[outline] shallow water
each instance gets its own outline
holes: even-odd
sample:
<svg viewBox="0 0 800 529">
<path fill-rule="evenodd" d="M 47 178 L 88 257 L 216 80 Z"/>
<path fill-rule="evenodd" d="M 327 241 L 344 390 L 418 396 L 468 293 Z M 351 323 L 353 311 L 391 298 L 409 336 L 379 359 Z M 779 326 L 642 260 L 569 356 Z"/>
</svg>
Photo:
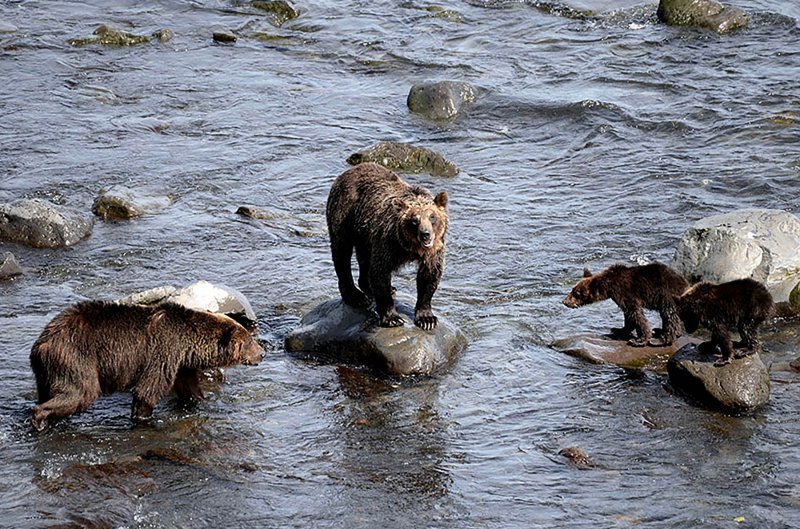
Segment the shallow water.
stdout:
<svg viewBox="0 0 800 529">
<path fill-rule="evenodd" d="M 0 21 L 18 29 L 0 36 L 0 201 L 39 196 L 88 211 L 99 189 L 115 184 L 174 197 L 169 209 L 131 222 L 98 222 L 90 238 L 66 250 L 37 250 L 0 242 L 0 250 L 13 251 L 27 274 L 0 287 L 0 348 L 4 353 L 0 394 L 0 526 L 22 528 L 67 524 L 95 527 L 551 527 L 796 527 L 800 525 L 800 457 L 796 375 L 773 384 L 771 403 L 753 415 L 733 417 L 694 406 L 669 391 L 662 376 L 587 364 L 547 348 L 552 339 L 582 332 L 602 332 L 622 319 L 610 302 L 572 312 L 559 303 L 586 264 L 597 270 L 615 262 L 669 261 L 683 230 L 698 218 L 743 207 L 783 208 L 798 215 L 800 6 L 777 0 L 735 2 L 752 14 L 750 28 L 727 36 L 657 25 L 653 6 L 623 0 L 581 1 L 573 6 L 605 14 L 571 19 L 544 3 L 515 1 L 442 2 L 461 17 L 435 17 L 426 2 L 297 1 L 303 15 L 277 28 L 231 0 L 189 2 L 1 2 Z M 450 180 L 410 174 L 407 179 L 450 194 L 448 266 L 433 308 L 463 328 L 471 344 L 447 371 L 428 379 L 400 382 L 376 380 L 354 371 L 291 357 L 282 350 L 282 338 L 314 303 L 337 295 L 322 214 L 329 187 L 351 153 L 382 140 L 409 141 L 433 148 L 458 164 L 463 172 Z M 34 435 L 26 421 L 36 393 L 27 354 L 42 328 L 60 309 L 83 298 L 116 298 L 162 284 L 181 286 L 201 278 L 238 288 L 255 307 L 269 355 L 260 366 L 230 369 L 225 383 L 211 388 L 208 401 L 189 409 L 165 398 L 151 427 L 130 427 L 128 394 L 108 397 L 42 435 Z M 453 124 L 433 124 L 409 113 L 404 102 L 412 83 L 440 79 L 467 80 L 479 89 L 479 99 Z M 103 22 L 143 35 L 168 26 L 176 35 L 173 41 L 126 48 L 70 47 L 66 39 L 87 37 Z M 800 339 L 766 335 L 766 361 L 796 357 Z M 597 465 L 585 471 L 568 465 L 558 450 L 580 446 Z M 244 219 L 233 212 L 244 203 L 286 214 L 270 221 Z M 217 28 L 240 32 L 236 45 L 215 45 L 210 35 Z M 413 273 L 395 281 L 401 294 L 413 294 Z"/>
</svg>

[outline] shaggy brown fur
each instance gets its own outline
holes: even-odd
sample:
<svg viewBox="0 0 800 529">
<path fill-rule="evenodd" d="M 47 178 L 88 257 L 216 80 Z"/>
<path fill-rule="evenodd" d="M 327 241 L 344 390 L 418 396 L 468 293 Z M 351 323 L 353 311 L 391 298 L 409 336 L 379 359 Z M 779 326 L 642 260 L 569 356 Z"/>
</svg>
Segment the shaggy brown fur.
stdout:
<svg viewBox="0 0 800 529">
<path fill-rule="evenodd" d="M 676 301 L 679 313 L 687 332 L 695 332 L 700 325 L 711 330 L 711 341 L 706 343 L 713 352 L 718 347 L 722 354 L 722 359 L 714 363 L 718 365 L 724 365 L 730 362 L 733 357 L 739 358 L 761 351 L 758 327 L 774 314 L 774 303 L 771 295 L 764 285 L 752 279 L 740 279 L 716 285 L 708 283 L 699 283 L 686 290 Z M 736 344 L 731 341 L 730 332 L 734 328 L 738 331 L 742 341 Z M 745 349 L 734 355 L 734 347 Z"/>
<path fill-rule="evenodd" d="M 630 267 L 619 264 L 613 265 L 604 271 L 593 275 L 585 267 L 583 279 L 577 283 L 570 293 L 563 301 L 564 305 L 574 308 L 611 298 L 624 313 L 624 328 L 611 328 L 612 336 L 623 339 L 628 339 L 635 330 L 639 339 L 630 339 L 629 344 L 634 346 L 657 345 L 670 345 L 681 333 L 680 322 L 673 297 L 679 295 L 688 287 L 688 282 L 679 274 L 664 264 L 652 263 L 647 265 Z M 662 337 L 661 344 L 651 342 L 651 330 L 642 309 L 658 310 L 662 320 Z"/>
<path fill-rule="evenodd" d="M 243 364 L 256 365 L 264 351 L 245 328 L 227 316 L 188 309 L 180 305 L 169 303 L 153 306 L 130 305 L 99 301 L 85 301 L 66 309 L 50 322 L 33 345 L 30 358 L 38 389 L 38 403 L 33 410 L 32 423 L 38 431 L 46 427 L 48 419 L 63 417 L 85 410 L 101 395 L 121 391 L 131 391 L 133 395 L 132 416 L 135 421 L 149 418 L 156 403 L 174 388 L 180 397 L 200 399 L 199 370 Z"/>
<path fill-rule="evenodd" d="M 445 238 L 448 221 L 446 208 L 448 200 L 446 192 L 440 192 L 434 197 L 424 188 L 407 184 L 395 173 L 375 163 L 364 163 L 347 170 L 336 179 L 331 188 L 326 210 L 333 259 L 340 292 L 345 303 L 357 307 L 369 307 L 369 297 L 374 297 L 380 325 L 386 327 L 403 326 L 403 320 L 395 308 L 391 278 L 392 273 L 408 262 L 418 262 L 415 325 L 427 330 L 434 329 L 438 321 L 432 311 L 431 302 L 442 275 L 445 262 Z M 359 267 L 358 288 L 354 284 L 351 267 L 351 260 L 354 247 Z"/>
</svg>

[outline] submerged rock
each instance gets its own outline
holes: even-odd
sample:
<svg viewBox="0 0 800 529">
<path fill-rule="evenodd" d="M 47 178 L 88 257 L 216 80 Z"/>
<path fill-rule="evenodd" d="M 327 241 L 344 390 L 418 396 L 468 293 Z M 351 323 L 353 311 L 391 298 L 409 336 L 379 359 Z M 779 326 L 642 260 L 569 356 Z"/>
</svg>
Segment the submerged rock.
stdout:
<svg viewBox="0 0 800 529">
<path fill-rule="evenodd" d="M 150 41 L 149 37 L 142 35 L 137 35 L 124 32 L 114 27 L 103 24 L 97 27 L 93 33 L 97 36 L 88 38 L 76 39 L 69 39 L 67 43 L 76 47 L 81 47 L 94 44 L 110 46 L 132 46 L 137 44 L 146 43 Z"/>
<path fill-rule="evenodd" d="M 730 411 L 749 411 L 764 405 L 769 401 L 770 384 L 769 372 L 757 353 L 743 358 L 734 359 L 728 364 L 721 366 L 714 366 L 715 356 L 701 352 L 696 344 L 689 344 L 677 351 L 667 364 L 671 384 L 677 390 L 707 403 L 718 406 Z"/>
<path fill-rule="evenodd" d="M 368 162 L 374 162 L 390 169 L 408 172 L 426 172 L 434 176 L 455 176 L 459 171 L 458 167 L 452 162 L 430 149 L 400 142 L 384 141 L 372 146 L 365 150 L 357 152 L 348 157 L 347 162 L 352 165 Z"/>
<path fill-rule="evenodd" d="M 719 33 L 723 33 L 746 26 L 748 22 L 748 17 L 747 13 L 737 8 L 726 6 L 714 0 L 660 0 L 657 11 L 657 15 L 660 20 L 669 25 L 705 27 Z"/>
<path fill-rule="evenodd" d="M 153 38 L 163 43 L 171 41 L 175 36 L 174 32 L 170 29 L 166 28 L 162 28 L 162 29 L 155 31 L 152 35 Z"/>
<path fill-rule="evenodd" d="M 338 298 L 319 305 L 303 317 L 298 328 L 291 332 L 285 339 L 286 351 L 310 354 L 318 358 L 336 363 L 366 366 L 384 374 L 404 376 L 409 375 L 429 375 L 448 363 L 466 346 L 466 340 L 462 333 L 445 319 L 439 316 L 437 327 L 432 331 L 425 331 L 413 325 L 413 308 L 403 303 L 397 303 L 398 312 L 404 317 L 405 323 L 404 327 L 386 328 L 377 326 L 377 316 L 371 311 L 353 308 L 345 304 Z"/>
<path fill-rule="evenodd" d="M 449 121 L 456 118 L 465 104 L 474 102 L 476 96 L 474 88 L 466 82 L 448 81 L 418 83 L 412 86 L 407 99 L 407 106 L 411 111 L 437 121 Z"/>
<path fill-rule="evenodd" d="M 261 220 L 271 220 L 279 218 L 286 218 L 286 214 L 271 211 L 266 209 L 253 206 L 248 206 L 241 206 L 237 209 L 236 214 L 246 217 Z"/>
<path fill-rule="evenodd" d="M 73 209 L 56 205 L 40 199 L 25 199 L 6 204 L 0 204 L 0 240 L 15 242 L 39 248 L 57 248 L 70 246 L 87 237 L 91 233 L 94 222 L 93 218 Z"/>
<path fill-rule="evenodd" d="M 682 235 L 673 260 L 673 267 L 691 282 L 704 281 L 720 283 L 743 278 L 752 278 L 765 284 L 776 302 L 787 302 L 792 289 L 800 282 L 800 219 L 786 211 L 769 209 L 744 209 L 734 212 L 710 217 L 697 222 Z"/>
<path fill-rule="evenodd" d="M 588 469 L 596 467 L 594 463 L 585 451 L 578 447 L 567 447 L 559 450 L 558 454 L 564 457 L 572 465 L 581 469 Z"/>
<path fill-rule="evenodd" d="M 191 309 L 202 310 L 230 315 L 242 324 L 251 324 L 255 322 L 257 317 L 248 300 L 241 292 L 226 286 L 213 284 L 204 280 L 200 280 L 180 290 L 170 286 L 161 286 L 131 295 L 118 301 L 123 303 L 146 304 L 154 304 L 166 302 L 177 303 Z"/>
<path fill-rule="evenodd" d="M 212 37 L 215 42 L 224 43 L 234 43 L 237 39 L 236 35 L 228 31 L 213 31 Z"/>
<path fill-rule="evenodd" d="M 0 281 L 9 279 L 21 275 L 23 272 L 16 260 L 13 254 L 9 252 L 0 253 Z"/>
<path fill-rule="evenodd" d="M 92 209 L 93 213 L 105 219 L 129 219 L 135 217 L 167 207 L 170 203 L 170 199 L 166 196 L 160 197 L 149 197 L 138 195 L 132 190 L 123 186 L 115 185 L 106 190 L 101 191 L 94 203 Z"/>
<path fill-rule="evenodd" d="M 629 345 L 626 340 L 617 340 L 606 336 L 588 335 L 579 335 L 560 339 L 551 343 L 550 347 L 560 352 L 598 364 L 610 363 L 628 369 L 645 369 L 662 373 L 666 372 L 666 365 L 669 357 L 682 347 L 692 342 L 692 338 L 684 337 L 678 338 L 671 346 L 663 347 L 636 347 Z"/>
<path fill-rule="evenodd" d="M 286 0 L 255 0 L 250 2 L 251 6 L 261 11 L 265 11 L 271 15 L 271 23 L 276 26 L 280 26 L 287 21 L 299 17 L 300 13 Z"/>
</svg>

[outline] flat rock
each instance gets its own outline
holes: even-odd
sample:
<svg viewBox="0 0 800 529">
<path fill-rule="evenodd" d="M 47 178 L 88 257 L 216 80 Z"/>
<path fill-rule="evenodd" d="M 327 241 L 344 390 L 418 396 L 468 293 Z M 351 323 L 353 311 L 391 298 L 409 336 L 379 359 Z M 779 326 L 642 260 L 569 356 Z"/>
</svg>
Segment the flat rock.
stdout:
<svg viewBox="0 0 800 529">
<path fill-rule="evenodd" d="M 767 403 L 769 399 L 770 385 L 769 372 L 757 353 L 740 359 L 734 359 L 728 364 L 720 367 L 713 365 L 717 357 L 700 352 L 696 344 L 688 344 L 675 353 L 667 365 L 670 381 L 674 388 L 701 401 L 735 412 L 753 410 Z"/>
<path fill-rule="evenodd" d="M 628 345 L 626 341 L 614 339 L 605 336 L 589 335 L 578 335 L 576 336 L 559 339 L 551 343 L 550 347 L 560 352 L 598 364 L 610 363 L 627 369 L 645 369 L 662 373 L 666 373 L 666 365 L 669 357 L 682 347 L 693 342 L 692 339 L 684 336 L 677 339 L 670 347 L 636 347 Z"/>
<path fill-rule="evenodd" d="M 23 272 L 12 253 L 5 252 L 0 255 L 0 281 L 9 279 L 21 275 Z"/>
<path fill-rule="evenodd" d="M 411 87 L 407 100 L 407 106 L 411 111 L 436 121 L 450 121 L 456 118 L 464 105 L 475 101 L 476 96 L 474 88 L 468 83 L 455 81 L 441 81 L 437 82 L 426 82 L 415 84 Z"/>
<path fill-rule="evenodd" d="M 119 301 L 124 303 L 153 304 L 167 302 L 177 303 L 191 309 L 227 314 L 251 322 L 255 322 L 257 317 L 248 300 L 241 292 L 226 286 L 211 283 L 203 279 L 180 289 L 170 286 L 161 286 L 131 295 Z"/>
<path fill-rule="evenodd" d="M 413 325 L 413 308 L 403 303 L 397 303 L 397 308 L 406 321 L 404 327 L 384 328 L 377 326 L 377 316 L 373 311 L 351 308 L 338 299 L 323 303 L 312 310 L 301 319 L 300 325 L 285 338 L 286 351 L 308 354 L 323 360 L 344 364 L 366 366 L 384 374 L 404 376 L 409 375 L 429 375 L 448 363 L 466 346 L 466 338 L 456 327 L 439 315 L 437 327 L 432 331 L 425 331 Z"/>
<path fill-rule="evenodd" d="M 737 8 L 726 6 L 714 0 L 660 0 L 657 12 L 658 19 L 669 25 L 704 27 L 720 33 L 725 33 L 746 26 L 748 22 L 748 17 L 747 13 Z"/>
<path fill-rule="evenodd" d="M 765 284 L 776 302 L 788 302 L 791 291 L 800 283 L 800 219 L 787 211 L 768 209 L 744 209 L 726 214 L 714 216 L 698 221 L 684 233 L 677 247 L 672 266 L 691 282 L 704 281 L 720 283 L 743 278 L 752 278 Z"/>
<path fill-rule="evenodd" d="M 40 248 L 60 248 L 72 245 L 87 237 L 92 231 L 94 219 L 82 212 L 69 208 L 56 205 L 40 199 L 23 199 L 7 204 L 0 204 L 0 239 Z"/>
<path fill-rule="evenodd" d="M 407 143 L 384 141 L 376 144 L 364 150 L 355 153 L 348 157 L 347 162 L 352 165 L 368 162 L 375 162 L 389 169 L 416 173 L 425 172 L 435 176 L 455 176 L 460 170 L 455 164 L 429 148 L 415 146 Z"/>
<path fill-rule="evenodd" d="M 120 185 L 115 185 L 106 190 L 102 190 L 94 201 L 92 209 L 93 213 L 101 218 L 122 220 L 136 217 L 168 207 L 171 202 L 167 196 L 148 196 Z"/>
</svg>

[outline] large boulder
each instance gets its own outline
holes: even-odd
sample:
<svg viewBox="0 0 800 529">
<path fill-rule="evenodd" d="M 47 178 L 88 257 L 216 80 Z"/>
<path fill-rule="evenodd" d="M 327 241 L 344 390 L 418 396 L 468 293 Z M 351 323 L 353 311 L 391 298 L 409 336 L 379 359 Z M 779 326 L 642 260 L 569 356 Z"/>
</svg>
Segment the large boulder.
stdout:
<svg viewBox="0 0 800 529">
<path fill-rule="evenodd" d="M 12 253 L 5 252 L 0 255 L 0 281 L 13 278 L 22 274 L 23 272 Z"/>
<path fill-rule="evenodd" d="M 666 366 L 668 359 L 679 349 L 693 341 L 687 337 L 680 337 L 671 346 L 657 347 L 650 346 L 638 347 L 628 345 L 627 341 L 615 339 L 605 336 L 583 334 L 555 340 L 550 345 L 551 349 L 597 364 L 610 363 L 627 369 L 644 369 L 662 373 L 666 373 Z"/>
<path fill-rule="evenodd" d="M 415 146 L 407 143 L 384 141 L 376 144 L 364 150 L 355 153 L 348 157 L 347 162 L 352 165 L 368 162 L 375 162 L 389 169 L 415 173 L 426 172 L 434 176 L 455 176 L 460 171 L 455 164 L 429 148 Z"/>
<path fill-rule="evenodd" d="M 465 104 L 473 102 L 476 97 L 474 88 L 466 82 L 448 81 L 418 83 L 412 86 L 407 99 L 407 106 L 411 111 L 436 121 L 449 121 L 456 118 Z"/>
<path fill-rule="evenodd" d="M 128 219 L 136 217 L 162 209 L 168 206 L 171 201 L 167 196 L 147 196 L 120 185 L 115 185 L 106 190 L 101 190 L 93 205 L 92 210 L 95 215 L 105 219 Z"/>
<path fill-rule="evenodd" d="M 322 360 L 369 367 L 380 373 L 391 375 L 428 375 L 445 365 L 466 346 L 466 340 L 462 333 L 445 319 L 439 316 L 437 327 L 432 331 L 424 331 L 413 324 L 413 308 L 403 303 L 397 303 L 397 309 L 406 321 L 403 327 L 385 328 L 377 326 L 377 317 L 372 311 L 353 308 L 345 304 L 339 298 L 320 304 L 301 319 L 300 326 L 285 338 L 286 351 L 311 355 Z"/>
<path fill-rule="evenodd" d="M 673 355 L 667 365 L 670 381 L 675 389 L 699 400 L 733 412 L 753 410 L 767 403 L 769 399 L 770 385 L 769 372 L 757 353 L 743 358 L 734 359 L 728 364 L 721 366 L 714 365 L 715 356 L 701 352 L 697 344 L 688 344 Z"/>
<path fill-rule="evenodd" d="M 719 33 L 723 33 L 746 26 L 748 22 L 748 14 L 740 9 L 726 6 L 714 0 L 660 0 L 657 12 L 658 18 L 665 23 L 670 25 L 704 27 Z"/>
<path fill-rule="evenodd" d="M 57 248 L 70 246 L 87 237 L 92 231 L 94 219 L 90 216 L 76 210 L 61 206 L 39 199 L 23 199 L 7 204 L 0 204 L 0 239 L 40 248 Z"/>
<path fill-rule="evenodd" d="M 800 282 L 800 219 L 786 211 L 767 209 L 745 209 L 700 220 L 685 232 L 677 248 L 673 261 L 673 267 L 691 282 L 704 281 L 719 283 L 742 278 L 752 278 L 765 284 L 776 302 L 787 302 L 792 291 Z"/>
</svg>

